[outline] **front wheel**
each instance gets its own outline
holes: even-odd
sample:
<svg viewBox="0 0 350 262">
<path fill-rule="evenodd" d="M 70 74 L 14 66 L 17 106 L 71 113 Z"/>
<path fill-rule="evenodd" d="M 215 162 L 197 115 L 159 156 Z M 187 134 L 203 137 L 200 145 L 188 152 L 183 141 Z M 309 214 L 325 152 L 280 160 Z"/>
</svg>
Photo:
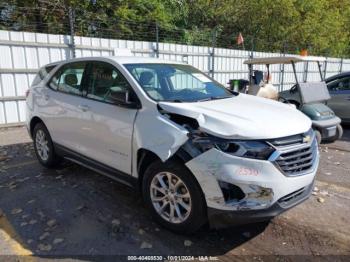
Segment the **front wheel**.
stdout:
<svg viewBox="0 0 350 262">
<path fill-rule="evenodd" d="M 175 161 L 168 161 L 164 163 L 160 161 L 156 161 L 149 166 L 144 175 L 142 189 L 145 202 L 150 211 L 157 222 L 167 228 L 178 233 L 191 233 L 199 229 L 206 221 L 206 214 L 205 203 L 201 189 L 194 177 L 184 165 Z"/>
</svg>

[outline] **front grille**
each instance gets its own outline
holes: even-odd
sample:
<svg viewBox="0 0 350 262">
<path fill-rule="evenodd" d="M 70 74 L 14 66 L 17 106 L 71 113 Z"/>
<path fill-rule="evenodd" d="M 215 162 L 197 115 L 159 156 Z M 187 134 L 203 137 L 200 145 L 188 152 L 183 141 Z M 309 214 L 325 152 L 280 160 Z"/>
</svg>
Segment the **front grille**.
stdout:
<svg viewBox="0 0 350 262">
<path fill-rule="evenodd" d="M 272 143 L 277 150 L 278 156 L 275 160 L 276 165 L 280 168 L 283 173 L 288 176 L 296 176 L 305 174 L 312 170 L 316 159 L 317 153 L 317 144 L 315 136 L 312 134 L 310 142 L 303 143 L 302 139 L 300 140 L 298 139 L 285 139 L 289 142 L 284 143 L 281 140 L 279 144 L 287 144 L 287 146 L 276 146 L 276 143 Z M 290 143 L 291 140 L 294 142 Z"/>
<path fill-rule="evenodd" d="M 297 135 L 295 135 L 287 137 L 276 139 L 270 140 L 269 142 L 273 145 L 277 147 L 283 146 L 287 146 L 299 144 L 303 143 L 303 135 L 301 134 Z"/>
</svg>

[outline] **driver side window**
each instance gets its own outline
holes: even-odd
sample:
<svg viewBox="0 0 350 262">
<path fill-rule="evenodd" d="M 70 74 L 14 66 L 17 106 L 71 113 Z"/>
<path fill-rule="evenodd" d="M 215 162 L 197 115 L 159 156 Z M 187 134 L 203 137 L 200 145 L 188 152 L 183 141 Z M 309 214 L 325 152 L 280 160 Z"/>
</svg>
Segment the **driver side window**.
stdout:
<svg viewBox="0 0 350 262">
<path fill-rule="evenodd" d="M 133 91 L 130 85 L 123 75 L 112 65 L 108 63 L 104 62 L 91 62 L 91 70 L 87 80 L 88 86 L 88 90 L 87 97 L 93 99 L 102 101 L 110 103 L 113 103 L 113 100 L 111 98 L 111 93 L 119 91 Z"/>
</svg>

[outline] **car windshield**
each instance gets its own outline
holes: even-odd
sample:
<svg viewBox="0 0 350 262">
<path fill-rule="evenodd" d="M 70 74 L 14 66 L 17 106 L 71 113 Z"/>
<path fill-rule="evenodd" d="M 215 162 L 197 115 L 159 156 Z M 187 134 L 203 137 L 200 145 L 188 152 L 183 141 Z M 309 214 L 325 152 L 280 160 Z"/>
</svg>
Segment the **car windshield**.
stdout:
<svg viewBox="0 0 350 262">
<path fill-rule="evenodd" d="M 157 101 L 186 102 L 194 102 L 229 98 L 235 95 L 219 83 L 211 79 L 197 69 L 189 65 L 173 64 L 126 64 L 124 65 L 148 95 L 148 96 Z"/>
</svg>

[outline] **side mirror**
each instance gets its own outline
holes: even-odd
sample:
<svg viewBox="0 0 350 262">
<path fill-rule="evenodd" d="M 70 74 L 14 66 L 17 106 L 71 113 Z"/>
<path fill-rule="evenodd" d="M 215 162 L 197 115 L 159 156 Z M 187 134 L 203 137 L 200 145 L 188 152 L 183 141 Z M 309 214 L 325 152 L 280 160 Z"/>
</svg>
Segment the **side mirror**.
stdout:
<svg viewBox="0 0 350 262">
<path fill-rule="evenodd" d="M 130 98 L 131 92 L 126 90 L 122 90 L 114 91 L 111 90 L 111 92 L 109 96 L 110 101 L 111 100 L 116 104 L 123 107 L 132 108 L 140 108 L 140 104 L 137 100 L 137 102 L 133 101 Z"/>
</svg>

